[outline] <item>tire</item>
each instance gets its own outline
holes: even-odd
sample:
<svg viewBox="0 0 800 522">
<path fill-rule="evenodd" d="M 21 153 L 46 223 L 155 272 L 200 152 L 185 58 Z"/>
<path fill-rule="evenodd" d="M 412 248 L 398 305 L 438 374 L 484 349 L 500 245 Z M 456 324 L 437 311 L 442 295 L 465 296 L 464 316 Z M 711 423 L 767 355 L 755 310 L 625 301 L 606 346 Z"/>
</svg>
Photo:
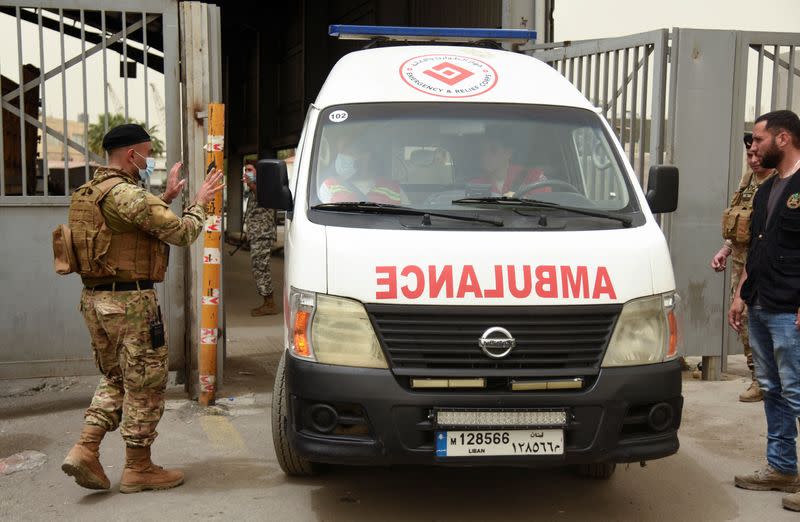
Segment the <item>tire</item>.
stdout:
<svg viewBox="0 0 800 522">
<path fill-rule="evenodd" d="M 616 463 L 599 462 L 597 463 L 582 464 L 577 467 L 577 473 L 581 476 L 594 479 L 605 480 L 609 479 L 614 474 L 616 467 Z"/>
<path fill-rule="evenodd" d="M 272 411 L 271 415 L 273 442 L 276 455 L 279 464 L 284 473 L 290 476 L 310 476 L 315 474 L 315 464 L 299 456 L 290 445 L 288 437 L 288 419 L 286 414 L 288 406 L 288 402 L 286 394 L 285 371 L 285 360 L 288 354 L 284 352 L 281 358 L 276 373 L 272 401 Z"/>
</svg>

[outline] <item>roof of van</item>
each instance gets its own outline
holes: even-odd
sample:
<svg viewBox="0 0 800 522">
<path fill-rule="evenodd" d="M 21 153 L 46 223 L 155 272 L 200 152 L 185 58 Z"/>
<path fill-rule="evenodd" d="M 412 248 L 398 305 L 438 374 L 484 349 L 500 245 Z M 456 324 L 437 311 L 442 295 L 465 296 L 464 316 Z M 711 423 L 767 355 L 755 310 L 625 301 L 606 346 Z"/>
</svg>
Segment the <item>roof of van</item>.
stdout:
<svg viewBox="0 0 800 522">
<path fill-rule="evenodd" d="M 316 105 L 321 108 L 342 104 L 380 102 L 432 102 L 441 101 L 491 103 L 513 103 L 570 106 L 592 109 L 592 105 L 575 87 L 555 70 L 540 60 L 520 53 L 480 48 L 448 46 L 395 46 L 357 51 L 344 56 L 332 69 L 316 100 Z"/>
</svg>

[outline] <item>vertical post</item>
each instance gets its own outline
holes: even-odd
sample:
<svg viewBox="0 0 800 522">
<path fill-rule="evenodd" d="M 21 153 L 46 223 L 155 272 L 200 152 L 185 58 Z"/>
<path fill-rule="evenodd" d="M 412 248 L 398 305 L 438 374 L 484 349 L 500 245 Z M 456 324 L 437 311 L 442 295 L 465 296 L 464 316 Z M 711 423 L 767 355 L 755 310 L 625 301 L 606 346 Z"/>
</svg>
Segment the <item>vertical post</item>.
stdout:
<svg viewBox="0 0 800 522">
<path fill-rule="evenodd" d="M 616 124 L 617 126 L 617 104 L 618 97 L 617 93 L 618 89 L 619 50 L 614 50 L 614 59 L 611 96 L 612 96 L 611 113 L 611 124 L 613 132 L 615 132 L 620 142 L 622 142 L 622 133 L 617 131 Z"/>
<path fill-rule="evenodd" d="M 774 44 L 773 48 L 772 71 L 772 86 L 770 102 L 770 111 L 773 111 L 777 109 L 778 93 L 778 76 L 780 57 L 780 46 Z"/>
<path fill-rule="evenodd" d="M 607 120 L 609 117 L 608 110 L 609 106 L 608 101 L 608 88 L 610 79 L 609 70 L 609 64 L 611 56 L 609 52 L 605 52 L 603 62 L 603 85 L 602 98 L 597 104 L 603 108 L 603 115 Z"/>
<path fill-rule="evenodd" d="M 786 108 L 792 110 L 793 88 L 795 81 L 795 56 L 796 46 L 790 46 L 789 57 L 789 64 L 787 72 L 787 87 Z"/>
<path fill-rule="evenodd" d="M 108 131 L 108 125 L 109 121 L 108 114 L 108 87 L 109 89 L 107 74 L 107 63 L 106 42 L 107 38 L 106 21 L 106 12 L 104 9 L 101 13 L 102 53 L 103 85 L 104 111 L 103 116 L 104 136 Z M 107 152 L 106 154 L 106 161 L 107 159 Z"/>
<path fill-rule="evenodd" d="M 221 272 L 222 207 L 223 201 L 222 192 L 218 192 L 207 208 L 208 215 L 205 227 L 203 261 L 200 350 L 199 355 L 199 402 L 203 405 L 213 404 L 216 390 L 217 344 L 218 346 Z M 224 131 L 224 104 L 213 103 L 208 106 L 208 137 L 206 141 L 207 159 L 206 173 L 222 167 L 223 163 Z"/>
<path fill-rule="evenodd" d="M 47 147 L 47 127 L 48 129 L 47 116 L 45 82 L 44 73 L 45 75 L 44 55 L 42 9 L 37 9 L 38 23 L 39 47 L 40 69 L 40 77 L 39 77 L 41 93 L 41 114 L 42 128 L 41 135 L 42 157 L 43 192 L 45 196 L 49 196 L 49 171 Z M 2 128 L 0 125 L 0 135 L 2 135 Z M 2 157 L 2 151 L 0 148 L 0 157 Z"/>
<path fill-rule="evenodd" d="M 650 165 L 663 163 L 664 155 L 665 111 L 667 95 L 667 69 L 669 58 L 669 39 L 668 30 L 664 29 L 660 33 L 654 46 L 653 81 L 650 140 Z M 677 53 L 677 42 L 674 47 Z"/>
<path fill-rule="evenodd" d="M 761 107 L 763 86 L 763 74 L 765 51 L 763 43 L 758 45 L 759 49 L 757 67 L 757 80 L 756 84 L 755 107 L 755 113 L 756 117 L 762 113 Z"/>
<path fill-rule="evenodd" d="M 62 150 L 64 157 L 64 167 L 63 171 L 64 183 L 64 195 L 70 195 L 69 174 L 69 146 L 67 140 L 69 135 L 67 121 L 67 100 L 66 75 L 64 19 L 63 9 L 59 9 L 59 30 L 60 42 L 61 64 L 61 71 L 60 75 L 62 83 L 62 113 L 63 135 Z"/>
<path fill-rule="evenodd" d="M 594 77 L 593 81 L 594 95 L 593 94 L 594 101 L 594 105 L 601 108 L 601 102 L 599 98 L 600 67 L 601 65 L 602 55 L 599 53 L 594 55 L 594 71 L 593 69 Z"/>
<path fill-rule="evenodd" d="M 17 36 L 18 63 L 19 73 L 18 87 L 19 97 L 20 143 L 21 187 L 21 195 L 24 196 L 28 195 L 27 178 L 27 161 L 26 130 L 25 117 L 27 113 L 25 106 L 25 92 L 23 88 L 25 81 L 22 46 L 23 45 L 21 25 L 21 18 L 20 7 L 16 7 Z"/>
<path fill-rule="evenodd" d="M 3 127 L 3 119 L 5 110 L 0 103 L 0 196 L 5 196 L 5 188 L 6 184 L 5 177 L 5 156 L 4 149 L 5 135 Z M 0 75 L 1 78 L 1 72 Z M 1 96 L 1 90 L 0 93 Z"/>
<path fill-rule="evenodd" d="M 176 129 L 176 135 L 181 134 L 184 138 L 184 163 L 187 173 L 187 187 L 190 192 L 195 192 L 202 182 L 205 174 L 205 154 L 203 148 L 207 141 L 207 107 L 210 102 L 207 5 L 199 2 L 188 1 L 177 3 L 180 19 L 180 44 L 181 53 L 180 68 L 183 97 L 178 102 L 182 104 L 183 130 Z M 197 242 L 190 247 L 185 259 L 185 291 L 186 329 L 185 360 L 187 392 L 193 397 L 199 397 L 199 354 L 197 349 L 201 343 L 199 339 L 202 301 L 203 246 Z"/>
<path fill-rule="evenodd" d="M 145 121 L 145 128 L 150 130 L 149 117 L 149 105 L 148 82 L 148 57 L 149 51 L 147 35 L 148 28 L 147 25 L 147 12 L 142 12 L 142 29 L 143 65 L 143 83 L 144 99 Z"/>
<path fill-rule="evenodd" d="M 128 70 L 127 45 L 128 33 L 127 14 L 124 10 L 122 13 L 123 37 L 122 41 L 123 51 L 123 72 L 124 94 L 124 108 L 125 122 L 129 123 L 129 110 L 128 87 Z"/>
<path fill-rule="evenodd" d="M 632 77 L 630 123 L 629 122 L 630 131 L 629 142 L 630 146 L 629 155 L 629 160 L 635 171 L 636 163 L 635 159 L 636 149 L 636 142 L 634 138 L 636 119 L 639 69 L 638 63 L 639 51 L 639 46 L 633 47 L 632 66 Z M 641 171 L 636 174 L 641 183 L 643 174 Z"/>
<path fill-rule="evenodd" d="M 627 114 L 627 103 L 628 99 L 627 95 L 629 86 L 628 81 L 628 71 L 630 48 L 624 48 L 623 53 L 622 72 L 621 79 L 622 83 L 620 96 L 621 100 L 620 127 L 620 141 L 624 150 L 626 146 L 626 127 L 628 119 Z M 617 92 L 615 89 L 614 96 L 617 96 Z"/>
<path fill-rule="evenodd" d="M 89 122 L 87 86 L 86 51 L 85 18 L 85 11 L 80 9 L 81 59 L 82 83 L 84 130 L 84 138 L 83 142 L 84 150 L 84 166 L 85 182 L 88 182 L 90 177 L 90 160 L 89 139 L 88 135 L 89 127 Z"/>
<path fill-rule="evenodd" d="M 709 249 L 698 249 L 697 245 L 717 245 L 721 243 L 719 223 L 721 209 L 727 207 L 732 168 L 731 159 L 738 154 L 736 169 L 741 169 L 741 146 L 734 152 L 733 143 L 741 144 L 739 131 L 735 136 L 728 129 L 741 129 L 743 116 L 736 87 L 737 72 L 742 76 L 747 69 L 736 66 L 738 33 L 681 28 L 677 66 L 670 72 L 676 80 L 673 132 L 672 162 L 683 174 L 679 189 L 680 210 L 672 215 L 670 226 L 670 239 L 677 290 L 686 303 L 688 320 L 684 323 L 684 335 L 689 355 L 703 356 L 704 376 L 709 379 L 719 379 L 724 355 L 723 338 L 728 295 L 724 279 L 708 268 Z"/>
<path fill-rule="evenodd" d="M 183 150 L 180 93 L 181 86 L 180 67 L 180 36 L 178 16 L 178 2 L 170 1 L 161 15 L 161 23 L 164 53 L 164 130 L 166 153 L 166 165 L 171 165 L 182 159 Z M 164 285 L 163 299 L 165 303 L 167 327 L 171 334 L 170 343 L 170 369 L 178 368 L 178 378 L 185 386 L 189 384 L 186 352 L 187 348 L 187 331 L 186 310 L 188 306 L 185 296 L 185 277 L 187 249 L 173 249 L 170 254 L 171 258 Z M 187 201 L 187 195 L 193 189 L 188 186 L 183 198 L 178 198 L 171 204 L 173 212 L 180 213 L 182 200 Z M 191 178 L 191 170 L 186 167 L 187 178 Z"/>
<path fill-rule="evenodd" d="M 645 168 L 645 124 L 647 120 L 647 109 L 649 82 L 649 64 L 651 48 L 647 44 L 643 48 L 643 55 L 644 53 L 642 72 L 642 89 L 641 106 L 639 116 L 639 132 L 638 139 L 639 153 L 638 164 L 639 180 L 643 188 L 645 188 L 645 178 L 647 175 Z"/>
</svg>

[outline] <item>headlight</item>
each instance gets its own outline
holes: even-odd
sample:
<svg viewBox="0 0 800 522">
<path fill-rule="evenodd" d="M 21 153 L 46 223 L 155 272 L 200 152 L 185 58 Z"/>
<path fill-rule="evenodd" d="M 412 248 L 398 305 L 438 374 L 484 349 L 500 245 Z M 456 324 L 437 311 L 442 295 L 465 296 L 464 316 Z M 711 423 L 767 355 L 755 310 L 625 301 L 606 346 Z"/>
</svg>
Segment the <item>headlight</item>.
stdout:
<svg viewBox="0 0 800 522">
<path fill-rule="evenodd" d="M 677 323 L 674 312 L 676 301 L 675 293 L 668 293 L 631 301 L 625 304 L 616 325 L 603 361 L 602 367 L 630 366 L 659 363 L 675 358 L 677 354 Z"/>
<path fill-rule="evenodd" d="M 363 305 L 358 301 L 292 289 L 290 296 L 291 311 L 289 332 L 290 336 L 289 343 L 291 353 L 297 357 L 325 364 L 372 368 L 389 368 Z"/>
</svg>

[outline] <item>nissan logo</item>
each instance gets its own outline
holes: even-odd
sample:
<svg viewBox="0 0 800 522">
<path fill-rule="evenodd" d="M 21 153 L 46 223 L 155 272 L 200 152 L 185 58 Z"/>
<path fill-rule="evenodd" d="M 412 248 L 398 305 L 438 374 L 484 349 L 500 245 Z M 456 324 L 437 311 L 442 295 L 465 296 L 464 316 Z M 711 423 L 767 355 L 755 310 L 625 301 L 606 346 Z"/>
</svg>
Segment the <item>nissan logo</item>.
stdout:
<svg viewBox="0 0 800 522">
<path fill-rule="evenodd" d="M 516 345 L 516 341 L 511 335 L 509 331 L 501 327 L 491 327 L 482 334 L 478 341 L 479 346 L 487 356 L 498 359 L 507 356 Z"/>
</svg>

